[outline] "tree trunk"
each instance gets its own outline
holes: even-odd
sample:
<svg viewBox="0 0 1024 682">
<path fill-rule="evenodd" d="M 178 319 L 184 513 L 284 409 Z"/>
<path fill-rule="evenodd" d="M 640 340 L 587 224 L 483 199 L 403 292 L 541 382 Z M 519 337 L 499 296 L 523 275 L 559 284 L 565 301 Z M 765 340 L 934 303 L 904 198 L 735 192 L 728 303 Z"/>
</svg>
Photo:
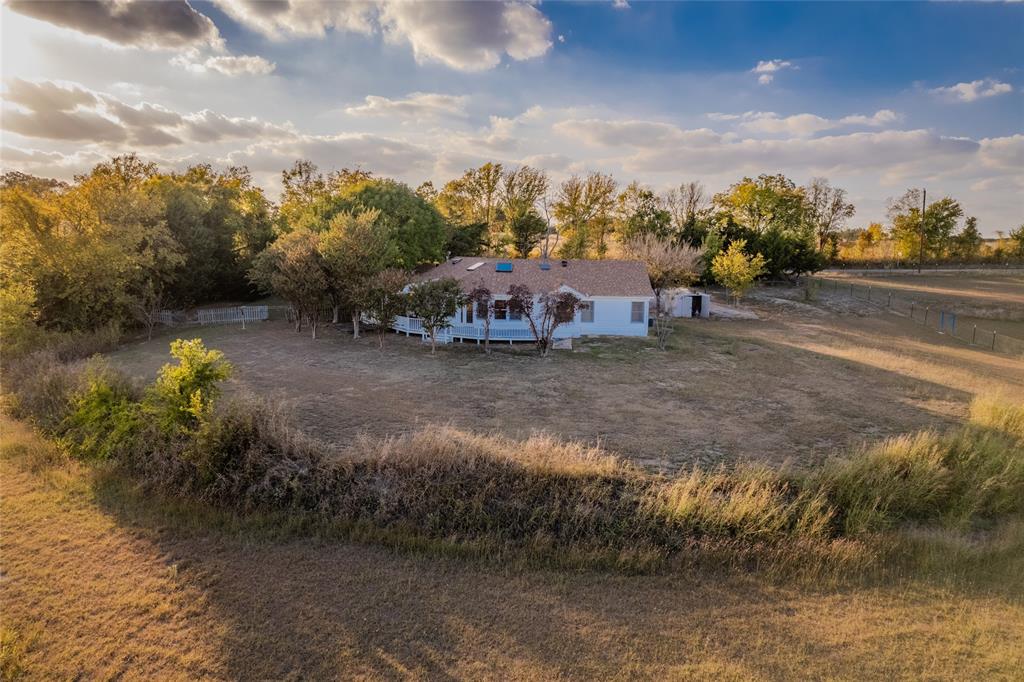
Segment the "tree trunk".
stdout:
<svg viewBox="0 0 1024 682">
<path fill-rule="evenodd" d="M 435 333 L 432 329 L 430 334 L 431 344 L 431 355 L 435 355 L 436 347 L 436 337 Z"/>
<path fill-rule="evenodd" d="M 490 354 L 489 340 L 490 326 L 490 321 L 489 316 L 485 319 L 484 332 L 484 344 L 485 354 Z"/>
<path fill-rule="evenodd" d="M 353 311 L 352 313 L 353 335 L 353 339 L 357 339 L 360 338 L 360 315 L 359 311 Z"/>
<path fill-rule="evenodd" d="M 312 339 L 316 341 L 317 335 L 317 320 L 310 318 L 310 324 L 312 335 Z"/>
<path fill-rule="evenodd" d="M 339 324 L 339 318 L 340 306 L 334 305 L 332 309 L 333 316 L 332 317 L 332 324 Z"/>
<path fill-rule="evenodd" d="M 295 332 L 302 332 L 302 314 L 299 310 L 294 310 L 295 316 Z"/>
</svg>

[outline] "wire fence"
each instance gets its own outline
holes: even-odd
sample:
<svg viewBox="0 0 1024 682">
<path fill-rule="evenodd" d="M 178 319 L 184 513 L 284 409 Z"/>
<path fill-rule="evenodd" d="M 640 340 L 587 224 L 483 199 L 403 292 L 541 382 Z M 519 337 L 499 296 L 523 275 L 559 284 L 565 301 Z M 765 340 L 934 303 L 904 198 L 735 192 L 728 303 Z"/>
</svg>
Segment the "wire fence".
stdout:
<svg viewBox="0 0 1024 682">
<path fill-rule="evenodd" d="M 832 278 L 808 277 L 805 281 L 806 287 L 817 287 L 820 292 L 849 296 L 853 299 L 874 304 L 894 314 L 903 316 L 938 333 L 957 339 L 977 348 L 1015 356 L 1024 356 L 1024 339 L 1019 338 L 978 324 L 971 319 L 964 320 L 964 314 L 956 312 L 950 304 L 933 301 L 917 301 L 901 292 L 881 287 L 850 282 Z"/>
</svg>

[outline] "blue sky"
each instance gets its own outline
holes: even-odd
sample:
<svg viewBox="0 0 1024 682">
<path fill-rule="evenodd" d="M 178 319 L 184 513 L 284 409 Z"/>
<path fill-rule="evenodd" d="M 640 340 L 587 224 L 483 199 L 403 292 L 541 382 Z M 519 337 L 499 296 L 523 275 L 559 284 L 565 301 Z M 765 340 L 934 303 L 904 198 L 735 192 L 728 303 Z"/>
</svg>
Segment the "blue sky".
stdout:
<svg viewBox="0 0 1024 682">
<path fill-rule="evenodd" d="M 133 149 L 171 168 L 197 162 L 244 164 L 275 195 L 281 169 L 303 156 L 326 168 L 356 165 L 415 184 L 428 178 L 438 184 L 485 160 L 543 166 L 556 182 L 575 172 L 609 171 L 623 184 L 636 179 L 659 191 L 696 178 L 714 193 L 745 175 L 782 171 L 800 183 L 821 175 L 848 189 L 858 208 L 854 226 L 884 217 L 886 199 L 910 187 L 927 186 L 931 196 L 955 195 L 988 235 L 1024 222 L 1024 3 L 631 3 L 623 8 L 610 2 L 540 3 L 297 3 L 274 6 L 242 0 L 84 5 L 7 1 L 1 11 L 4 106 L 1 122 L 4 167 L 66 178 L 111 154 Z"/>
</svg>

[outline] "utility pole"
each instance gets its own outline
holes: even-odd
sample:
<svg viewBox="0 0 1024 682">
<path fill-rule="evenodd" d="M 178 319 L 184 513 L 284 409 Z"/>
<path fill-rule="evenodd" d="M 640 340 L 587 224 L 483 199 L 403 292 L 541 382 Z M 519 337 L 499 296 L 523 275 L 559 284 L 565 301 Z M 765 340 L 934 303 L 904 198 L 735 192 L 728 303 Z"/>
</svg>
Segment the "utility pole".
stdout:
<svg viewBox="0 0 1024 682">
<path fill-rule="evenodd" d="M 920 243 L 919 256 L 919 261 L 917 271 L 920 274 L 922 270 L 922 264 L 924 256 L 924 226 L 926 206 L 926 189 L 922 189 L 922 203 L 919 228 L 919 239 Z"/>
</svg>

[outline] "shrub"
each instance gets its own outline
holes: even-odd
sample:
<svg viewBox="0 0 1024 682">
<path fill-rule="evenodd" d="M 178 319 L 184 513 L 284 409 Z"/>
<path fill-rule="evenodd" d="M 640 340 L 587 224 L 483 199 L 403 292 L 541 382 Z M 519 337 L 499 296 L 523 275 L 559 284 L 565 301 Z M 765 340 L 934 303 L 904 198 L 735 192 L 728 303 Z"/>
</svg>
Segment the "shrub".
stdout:
<svg viewBox="0 0 1024 682">
<path fill-rule="evenodd" d="M 76 372 L 60 360 L 56 352 L 52 350 L 40 350 L 6 364 L 3 380 L 9 411 L 14 417 L 27 420 L 45 432 L 51 434 L 56 433 L 69 410 L 71 398 L 78 381 Z"/>
<path fill-rule="evenodd" d="M 169 433 L 179 431 L 190 431 L 199 427 L 210 415 L 214 402 L 220 394 L 219 383 L 230 376 L 232 368 L 220 351 L 207 350 L 200 339 L 185 340 L 177 339 L 171 343 L 171 355 L 178 360 L 178 364 L 165 364 L 160 371 L 157 380 L 150 388 L 146 397 L 146 406 L 157 418 L 162 428 Z"/>
<path fill-rule="evenodd" d="M 74 394 L 70 402 L 70 411 L 60 425 L 62 439 L 77 458 L 95 460 L 120 459 L 138 450 L 139 446 L 138 440 L 143 430 L 144 419 L 139 401 L 139 391 L 121 374 L 112 370 L 107 362 L 99 358 L 93 358 L 83 371 L 80 388 Z"/>
</svg>

